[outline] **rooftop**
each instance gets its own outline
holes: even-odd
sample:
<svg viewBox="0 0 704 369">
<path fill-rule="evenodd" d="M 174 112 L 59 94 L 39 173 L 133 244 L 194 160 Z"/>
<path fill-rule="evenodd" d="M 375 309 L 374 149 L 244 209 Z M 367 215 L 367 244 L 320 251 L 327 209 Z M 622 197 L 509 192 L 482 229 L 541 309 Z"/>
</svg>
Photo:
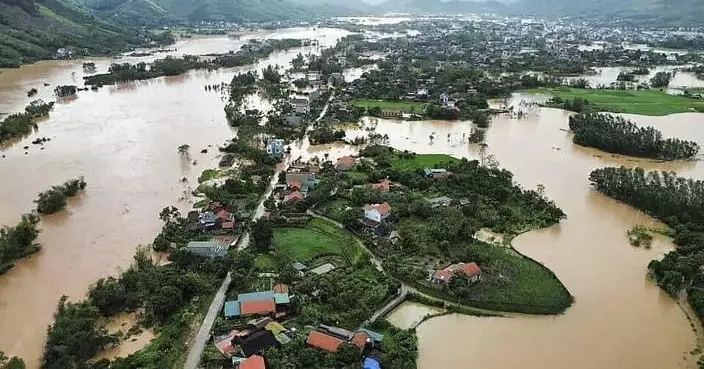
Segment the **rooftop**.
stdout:
<svg viewBox="0 0 704 369">
<path fill-rule="evenodd" d="M 337 352 L 344 341 L 340 339 L 324 333 L 317 331 L 311 331 L 306 341 L 309 345 L 331 352 Z"/>
</svg>

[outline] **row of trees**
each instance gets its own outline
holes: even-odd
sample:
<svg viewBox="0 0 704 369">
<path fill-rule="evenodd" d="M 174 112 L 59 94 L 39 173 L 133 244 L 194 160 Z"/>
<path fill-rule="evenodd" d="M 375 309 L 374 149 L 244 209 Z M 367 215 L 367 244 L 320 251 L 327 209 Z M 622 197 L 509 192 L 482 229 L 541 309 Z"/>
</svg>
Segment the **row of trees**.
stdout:
<svg viewBox="0 0 704 369">
<path fill-rule="evenodd" d="M 107 73 L 83 77 L 86 85 L 112 85 L 120 82 L 150 79 L 165 76 L 179 75 L 194 69 L 204 69 L 213 70 L 221 68 L 229 68 L 251 64 L 262 58 L 268 57 L 274 51 L 287 49 L 300 46 L 302 42 L 296 39 L 284 39 L 280 40 L 269 40 L 266 45 L 259 45 L 255 48 L 250 44 L 245 44 L 240 52 L 217 55 L 208 61 L 193 55 L 185 55 L 180 58 L 169 56 L 165 58 L 156 60 L 149 66 L 143 62 L 132 64 L 127 63 L 119 64 L 112 64 L 109 68 Z"/>
<path fill-rule="evenodd" d="M 18 259 L 22 258 L 39 250 L 40 246 L 36 242 L 39 232 L 37 226 L 39 219 L 35 214 L 25 214 L 19 223 L 14 227 L 3 227 L 0 231 L 0 274 L 5 273 L 14 266 L 14 261 Z"/>
<path fill-rule="evenodd" d="M 576 97 L 572 99 L 564 99 L 558 96 L 555 96 L 550 99 L 546 105 L 549 107 L 571 111 L 579 113 L 585 112 L 589 110 L 591 106 L 590 102 L 586 98 Z"/>
<path fill-rule="evenodd" d="M 587 113 L 569 117 L 569 127 L 574 133 L 573 143 L 585 146 L 592 147 L 608 152 L 640 157 L 652 158 L 662 160 L 675 160 L 693 158 L 699 151 L 699 146 L 696 142 L 682 140 L 674 138 L 663 139 L 661 132 L 652 127 L 639 127 L 631 121 L 609 114 Z"/>
<path fill-rule="evenodd" d="M 704 278 L 700 271 L 704 264 L 704 181 L 678 177 L 674 172 L 646 172 L 640 168 L 633 169 L 609 167 L 593 171 L 589 177 L 592 186 L 597 190 L 612 198 L 626 203 L 648 213 L 666 223 L 673 231 L 674 241 L 677 246 L 676 250 L 666 254 L 662 260 L 652 260 L 648 266 L 658 284 L 667 292 L 675 298 L 682 289 L 687 289 L 690 302 L 700 318 L 704 318 Z"/>
<path fill-rule="evenodd" d="M 63 184 L 58 186 L 54 186 L 49 190 L 40 193 L 35 201 L 37 205 L 37 211 L 42 214 L 53 214 L 63 209 L 67 203 L 67 198 L 75 196 L 80 191 L 84 190 L 87 184 L 82 176 L 78 178 L 69 180 Z"/>
<path fill-rule="evenodd" d="M 24 136 L 32 132 L 32 129 L 36 128 L 35 119 L 42 117 L 47 116 L 53 107 L 55 102 L 46 103 L 41 100 L 34 100 L 26 107 L 24 112 L 10 115 L 0 122 L 0 144 L 12 139 Z"/>
</svg>

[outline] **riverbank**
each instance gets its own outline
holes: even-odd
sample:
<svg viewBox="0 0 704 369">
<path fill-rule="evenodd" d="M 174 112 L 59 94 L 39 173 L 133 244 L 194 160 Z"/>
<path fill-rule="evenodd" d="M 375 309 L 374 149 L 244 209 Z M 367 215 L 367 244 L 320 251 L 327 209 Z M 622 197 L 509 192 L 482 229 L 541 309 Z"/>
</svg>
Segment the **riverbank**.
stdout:
<svg viewBox="0 0 704 369">
<path fill-rule="evenodd" d="M 520 91 L 529 94 L 543 94 L 558 97 L 564 100 L 578 98 L 587 100 L 596 110 L 616 113 L 637 114 L 649 116 L 662 116 L 679 113 L 690 112 L 704 112 L 704 100 L 685 97 L 678 95 L 671 95 L 665 92 L 653 90 L 634 91 L 583 89 L 564 87 L 557 88 L 543 88 Z"/>
</svg>

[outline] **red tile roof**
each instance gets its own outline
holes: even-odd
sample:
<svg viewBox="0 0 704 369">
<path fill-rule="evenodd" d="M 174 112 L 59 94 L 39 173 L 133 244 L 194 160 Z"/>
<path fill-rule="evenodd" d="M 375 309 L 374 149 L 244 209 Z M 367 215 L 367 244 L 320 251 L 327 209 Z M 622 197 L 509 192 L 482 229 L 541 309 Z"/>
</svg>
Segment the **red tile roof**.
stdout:
<svg viewBox="0 0 704 369">
<path fill-rule="evenodd" d="M 391 206 L 387 202 L 383 202 L 385 203 L 374 205 L 374 206 L 379 213 L 383 216 L 385 216 L 389 214 L 391 210 Z"/>
<path fill-rule="evenodd" d="M 267 314 L 275 311 L 276 308 L 274 299 L 268 299 L 264 300 L 244 301 L 240 303 L 241 315 Z"/>
<path fill-rule="evenodd" d="M 393 184 L 389 179 L 385 179 L 376 184 L 372 184 L 372 188 L 379 191 L 388 192 Z"/>
<path fill-rule="evenodd" d="M 351 342 L 361 350 L 362 349 L 366 346 L 367 341 L 370 337 L 367 333 L 363 332 L 356 332 L 353 337 Z"/>
<path fill-rule="evenodd" d="M 337 160 L 336 164 L 336 168 L 341 169 L 345 169 L 343 170 L 349 169 L 354 166 L 356 162 L 356 158 L 355 158 L 351 156 L 344 156 Z"/>
<path fill-rule="evenodd" d="M 284 202 L 290 202 L 294 201 L 303 200 L 305 197 L 306 196 L 302 193 L 298 191 L 293 191 L 295 192 L 292 192 L 285 197 Z"/>
<path fill-rule="evenodd" d="M 220 210 L 217 214 L 217 218 L 222 220 L 224 221 L 228 221 L 232 219 L 233 217 L 232 213 L 229 212 L 223 209 L 224 210 Z"/>
<path fill-rule="evenodd" d="M 265 365 L 264 358 L 261 356 L 257 355 L 253 355 L 248 358 L 239 364 L 239 369 L 265 369 Z"/>
<path fill-rule="evenodd" d="M 318 331 L 312 331 L 309 335 L 306 342 L 310 345 L 330 352 L 337 352 L 344 341 L 335 337 L 328 335 Z"/>
<path fill-rule="evenodd" d="M 278 283 L 274 285 L 272 289 L 274 292 L 275 293 L 288 293 L 289 291 L 289 286 L 283 283 Z"/>
<path fill-rule="evenodd" d="M 461 263 L 461 269 L 464 274 L 468 277 L 472 278 L 477 276 L 481 274 L 481 270 L 479 266 L 474 262 L 470 262 L 472 263 L 464 264 L 466 263 Z"/>
<path fill-rule="evenodd" d="M 447 269 L 443 269 L 443 270 L 436 270 L 433 276 L 436 280 L 440 280 L 446 282 L 448 282 L 452 280 L 453 276 L 453 272 Z"/>
</svg>

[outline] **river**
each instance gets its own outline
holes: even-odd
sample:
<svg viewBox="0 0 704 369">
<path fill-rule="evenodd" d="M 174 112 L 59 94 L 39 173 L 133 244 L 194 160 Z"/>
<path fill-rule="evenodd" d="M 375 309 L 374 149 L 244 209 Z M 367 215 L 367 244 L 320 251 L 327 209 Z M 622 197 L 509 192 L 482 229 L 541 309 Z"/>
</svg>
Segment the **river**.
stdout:
<svg viewBox="0 0 704 369">
<path fill-rule="evenodd" d="M 62 293 L 78 300 L 96 278 L 113 274 L 130 264 L 136 245 L 150 243 L 161 227 L 157 214 L 164 206 L 176 204 L 185 209 L 190 203 L 189 192 L 202 170 L 218 163 L 217 146 L 233 135 L 225 120 L 221 95 L 204 91 L 203 85 L 230 81 L 234 73 L 287 62 L 299 52 L 317 52 L 319 48 L 311 47 L 277 53 L 254 66 L 210 72 L 194 71 L 185 75 L 125 84 L 82 93 L 76 99 L 58 104 L 36 133 L 5 149 L 0 160 L 0 172 L 7 180 L 0 182 L 0 224 L 15 225 L 22 213 L 31 210 L 37 193 L 74 176 L 85 175 L 88 185 L 86 192 L 71 201 L 66 211 L 41 219 L 43 251 L 19 262 L 16 268 L 0 278 L 0 350 L 26 358 L 30 368 L 37 368 L 46 328 Z M 553 109 L 535 109 L 525 118 L 496 117 L 487 134 L 488 154 L 494 155 L 503 167 L 515 173 L 515 181 L 528 188 L 544 183 L 547 194 L 567 213 L 568 219 L 556 226 L 522 235 L 513 241 L 516 248 L 552 269 L 577 299 L 573 307 L 560 317 L 480 318 L 452 315 L 432 319 L 419 326 L 420 369 L 478 367 L 484 369 L 519 367 L 530 369 L 570 366 L 579 369 L 602 367 L 626 369 L 693 367 L 696 358 L 687 353 L 696 346 L 695 336 L 680 308 L 645 277 L 646 264 L 671 248 L 669 241 L 660 238 L 649 251 L 630 247 L 624 232 L 636 223 L 655 224 L 648 216 L 591 191 L 586 178 L 591 169 L 607 165 L 635 165 L 633 161 L 574 146 L 563 129 L 567 126 L 567 113 Z M 447 153 L 457 157 L 480 158 L 480 146 L 465 143 L 472 126 L 466 122 L 402 122 L 365 118 L 367 124 L 376 124 L 378 133 L 388 134 L 391 146 L 421 153 Z M 56 84 L 79 84 L 83 73 L 80 61 L 51 61 L 0 72 L 0 113 L 20 110 L 30 100 L 24 93 L 32 87 L 40 89 L 39 96 L 51 101 L 51 91 Z M 291 29 L 243 35 L 238 41 L 224 36 L 179 40 L 175 54 L 200 54 L 235 50 L 249 37 L 305 37 L 318 39 L 323 48 L 348 33 L 340 30 Z M 654 125 L 668 135 L 704 141 L 703 115 L 681 114 L 661 118 L 635 117 L 639 124 Z M 335 158 L 355 152 L 356 148 L 346 145 L 304 146 L 303 157 L 330 155 Z M 677 163 L 666 166 L 686 176 L 702 178 L 704 169 L 700 163 Z M 191 144 L 191 159 L 179 157 L 175 148 L 184 143 Z M 28 143 L 37 137 L 52 137 L 43 150 Z M 105 69 L 110 59 L 95 59 L 99 72 Z M 150 60 L 154 58 L 124 58 L 120 61 Z M 365 132 L 350 130 L 350 137 Z M 660 164 L 644 164 L 650 168 L 660 168 Z M 347 74 L 353 79 L 360 71 Z"/>
<path fill-rule="evenodd" d="M 66 211 L 42 218 L 39 242 L 44 246 L 41 252 L 17 263 L 15 268 L 0 278 L 0 350 L 23 357 L 30 368 L 37 368 L 46 332 L 59 298 L 64 294 L 75 300 L 83 297 L 92 282 L 128 266 L 138 245 L 150 243 L 162 225 L 157 215 L 163 207 L 175 204 L 184 209 L 190 205 L 189 194 L 202 170 L 218 165 L 218 146 L 234 134 L 225 120 L 224 105 L 220 93 L 204 91 L 204 85 L 229 82 L 235 73 L 262 68 L 271 64 L 285 65 L 299 53 L 316 53 L 350 32 L 337 29 L 297 28 L 246 34 L 238 40 L 226 37 L 193 38 L 179 41 L 173 55 L 219 53 L 238 49 L 248 38 L 309 38 L 318 40 L 320 45 L 278 52 L 252 66 L 209 72 L 196 70 L 180 76 L 108 86 L 97 92 L 80 92 L 77 98 L 57 104 L 48 119 L 39 123 L 39 131 L 4 149 L 0 158 L 0 175 L 6 179 L 0 182 L 0 224 L 15 225 L 23 213 L 29 212 L 38 193 L 75 176 L 84 175 L 89 186 L 84 193 L 70 201 Z M 18 112 L 33 98 L 53 100 L 52 91 L 57 84 L 82 84 L 82 61 L 44 61 L 17 69 L 2 70 L 0 74 L 0 113 Z M 191 145 L 191 159 L 182 158 L 176 150 L 181 143 Z M 99 72 L 105 71 L 112 59 L 93 59 Z M 123 57 L 119 62 L 150 61 L 165 54 L 158 54 L 152 57 L 140 58 Z M 38 137 L 52 138 L 42 149 L 29 143 Z M 39 94 L 31 99 L 25 95 L 30 88 L 38 88 Z M 200 154 L 202 149 L 209 149 L 207 154 Z"/>
<path fill-rule="evenodd" d="M 500 369 L 519 367 L 529 369 L 567 367 L 580 369 L 597 368 L 641 369 L 646 368 L 694 368 L 698 357 L 688 354 L 697 346 L 696 337 L 680 307 L 646 277 L 646 266 L 651 259 L 660 257 L 673 247 L 669 240 L 659 237 L 650 250 L 635 248 L 628 243 L 626 231 L 636 224 L 660 225 L 648 216 L 591 190 L 587 178 L 592 169 L 612 165 L 641 166 L 651 169 L 674 170 L 686 177 L 704 178 L 704 165 L 700 162 L 657 164 L 603 153 L 574 145 L 569 134 L 561 130 L 567 128 L 568 112 L 546 108 L 534 108 L 526 118 L 495 117 L 486 137 L 487 153 L 495 156 L 501 166 L 513 172 L 518 183 L 527 188 L 535 188 L 537 184 L 545 185 L 547 195 L 565 211 L 569 218 L 556 226 L 523 234 L 512 241 L 517 249 L 552 269 L 575 297 L 575 304 L 561 316 L 523 316 L 508 318 L 481 318 L 458 315 L 448 315 L 432 319 L 419 326 L 419 368 L 461 369 L 470 366 L 485 369 Z M 639 124 L 656 126 L 665 135 L 695 140 L 704 144 L 704 114 L 679 114 L 666 117 L 627 116 Z M 476 156 L 476 150 L 465 144 L 462 155 L 456 145 L 445 142 L 445 132 L 454 133 L 447 123 L 429 123 L 421 127 L 424 134 L 431 130 L 441 133 L 430 151 L 468 157 Z M 401 135 L 409 134 L 413 128 L 396 122 L 378 122 L 377 130 L 388 132 L 401 131 Z M 424 143 L 401 138 L 397 147 L 415 149 Z"/>
</svg>

